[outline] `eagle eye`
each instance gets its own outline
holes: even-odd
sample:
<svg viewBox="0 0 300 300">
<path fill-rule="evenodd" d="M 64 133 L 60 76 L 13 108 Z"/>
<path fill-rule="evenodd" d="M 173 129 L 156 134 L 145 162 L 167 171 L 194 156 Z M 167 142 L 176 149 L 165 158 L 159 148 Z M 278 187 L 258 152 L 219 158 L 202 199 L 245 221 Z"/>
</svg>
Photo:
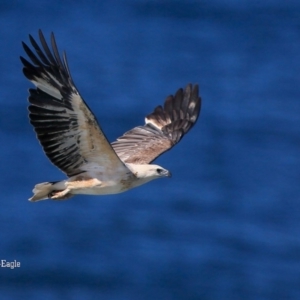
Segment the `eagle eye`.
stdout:
<svg viewBox="0 0 300 300">
<path fill-rule="evenodd" d="M 157 168 L 156 170 L 158 174 L 161 174 L 163 171 L 163 169 Z"/>
</svg>

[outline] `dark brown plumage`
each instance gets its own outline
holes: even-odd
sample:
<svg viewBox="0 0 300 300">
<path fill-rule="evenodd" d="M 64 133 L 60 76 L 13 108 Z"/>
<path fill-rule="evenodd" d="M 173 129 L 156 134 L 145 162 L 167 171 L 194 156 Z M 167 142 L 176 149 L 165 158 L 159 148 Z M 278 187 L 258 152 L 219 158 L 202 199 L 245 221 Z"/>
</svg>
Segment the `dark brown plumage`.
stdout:
<svg viewBox="0 0 300 300">
<path fill-rule="evenodd" d="M 63 59 L 60 58 L 53 33 L 51 35 L 51 40 L 52 52 L 49 48 L 40 29 L 39 34 L 42 50 L 33 37 L 29 36 L 32 45 L 38 56 L 24 43 L 22 43 L 25 51 L 32 62 L 31 63 L 21 56 L 21 60 L 24 66 L 23 71 L 24 75 L 36 85 L 36 89 L 29 89 L 30 94 L 28 100 L 30 104 L 28 108 L 30 121 L 33 126 L 45 153 L 52 163 L 69 176 L 84 172 L 88 163 L 96 163 L 102 165 L 113 167 L 123 165 L 107 140 L 98 123 L 96 118 L 81 97 L 72 79 L 67 62 L 66 53 L 63 54 Z"/>
<path fill-rule="evenodd" d="M 121 159 L 126 163 L 147 164 L 151 162 L 166 151 L 170 149 L 181 140 L 182 137 L 191 129 L 198 119 L 201 107 L 201 99 L 198 94 L 200 92 L 197 84 L 193 86 L 189 83 L 185 89 L 179 89 L 174 96 L 170 95 L 165 99 L 164 107 L 160 106 L 156 107 L 153 112 L 146 117 L 146 125 L 136 127 L 127 132 L 112 143 L 113 148 Z"/>
</svg>

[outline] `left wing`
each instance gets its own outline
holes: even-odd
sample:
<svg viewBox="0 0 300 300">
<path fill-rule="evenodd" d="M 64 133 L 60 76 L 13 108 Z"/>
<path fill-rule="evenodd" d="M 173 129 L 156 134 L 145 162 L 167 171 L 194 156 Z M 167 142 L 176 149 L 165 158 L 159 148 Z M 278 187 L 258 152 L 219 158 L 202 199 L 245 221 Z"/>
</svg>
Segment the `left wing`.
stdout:
<svg viewBox="0 0 300 300">
<path fill-rule="evenodd" d="M 163 153 L 170 149 L 181 140 L 184 135 L 191 129 L 196 122 L 200 113 L 201 103 L 201 99 L 199 96 L 199 88 L 197 84 L 193 86 L 189 83 L 185 89 L 179 89 L 174 96 L 171 95 L 165 100 L 164 107 L 160 106 L 156 107 L 153 113 L 149 114 L 145 119 L 145 125 L 136 127 L 127 132 L 116 140 L 112 145 L 117 154 L 125 163 L 142 164 L 147 164 L 151 162 Z"/>
<path fill-rule="evenodd" d="M 21 60 L 24 66 L 23 70 L 24 74 L 36 87 L 36 89 L 29 89 L 30 95 L 28 99 L 30 103 L 29 110 L 30 121 L 36 131 L 37 137 L 50 161 L 65 173 L 70 176 L 92 169 L 103 167 L 105 171 L 109 172 L 119 168 L 125 168 L 129 171 L 117 155 L 106 138 L 93 114 L 81 97 L 72 79 L 67 62 L 65 52 L 62 59 L 61 58 L 58 51 L 53 33 L 51 37 L 52 52 L 49 48 L 40 29 L 39 36 L 42 45 L 42 49 L 30 35 L 30 41 L 37 55 L 23 42 L 23 47 L 32 63 L 21 57 Z"/>
</svg>

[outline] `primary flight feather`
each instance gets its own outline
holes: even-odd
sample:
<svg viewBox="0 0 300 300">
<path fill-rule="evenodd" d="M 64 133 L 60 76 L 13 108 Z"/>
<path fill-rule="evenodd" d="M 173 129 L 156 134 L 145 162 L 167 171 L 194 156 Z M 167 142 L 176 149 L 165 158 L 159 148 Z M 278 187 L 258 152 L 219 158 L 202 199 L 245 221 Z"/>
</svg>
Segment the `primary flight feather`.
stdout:
<svg viewBox="0 0 300 300">
<path fill-rule="evenodd" d="M 30 60 L 21 57 L 24 75 L 37 87 L 29 90 L 29 114 L 30 122 L 34 128 L 38 139 L 50 161 L 65 173 L 68 178 L 62 181 L 41 183 L 36 185 L 33 190 L 34 195 L 28 200 L 37 201 L 46 199 L 59 200 L 67 199 L 76 194 L 102 195 L 120 193 L 148 182 L 154 179 L 172 176 L 169 171 L 157 165 L 149 164 L 160 155 L 174 146 L 195 124 L 199 115 L 201 106 L 198 85 L 188 84 L 185 89 L 179 89 L 174 96 L 168 96 L 163 106 L 156 107 L 152 113 L 146 116 L 145 125 L 136 127 L 125 133 L 110 145 L 95 117 L 80 95 L 71 76 L 65 53 L 60 57 L 53 33 L 51 35 L 51 49 L 47 43 L 40 29 L 39 31 L 40 47 L 30 34 L 29 38 L 33 49 L 32 51 L 24 42 L 23 47 Z"/>
</svg>

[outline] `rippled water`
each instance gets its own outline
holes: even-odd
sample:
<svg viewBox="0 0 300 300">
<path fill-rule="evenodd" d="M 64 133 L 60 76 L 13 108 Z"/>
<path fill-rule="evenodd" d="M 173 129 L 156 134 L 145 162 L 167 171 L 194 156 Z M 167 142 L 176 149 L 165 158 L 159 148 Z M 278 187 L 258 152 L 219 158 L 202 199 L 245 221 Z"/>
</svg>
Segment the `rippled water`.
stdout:
<svg viewBox="0 0 300 300">
<path fill-rule="evenodd" d="M 299 178 L 300 94 L 299 87 L 300 53 L 300 6 L 299 2 L 266 1 L 261 4 L 251 1 L 148 1 L 129 0 L 97 3 L 89 0 L 83 3 L 51 1 L 18 1 L 0 5 L 1 42 L 0 69 L 1 199 L 0 222 L 0 259 L 20 261 L 21 268 L 0 268 L 1 295 L 7 299 L 139 299 L 300 299 L 300 196 Z M 190 82 L 200 84 L 203 107 L 198 123 L 179 145 L 158 159 L 157 163 L 170 170 L 174 177 L 170 180 L 158 180 L 123 194 L 104 197 L 79 196 L 62 203 L 46 201 L 33 204 L 28 202 L 33 185 L 39 182 L 62 179 L 63 175 L 45 158 L 27 119 L 26 98 L 31 84 L 23 77 L 18 57 L 24 54 L 20 41 L 28 41 L 28 33 L 36 37 L 39 27 L 48 35 L 54 30 L 60 50 L 66 50 L 74 81 L 111 141 L 127 130 L 142 123 L 145 116 L 168 95 Z"/>
</svg>

